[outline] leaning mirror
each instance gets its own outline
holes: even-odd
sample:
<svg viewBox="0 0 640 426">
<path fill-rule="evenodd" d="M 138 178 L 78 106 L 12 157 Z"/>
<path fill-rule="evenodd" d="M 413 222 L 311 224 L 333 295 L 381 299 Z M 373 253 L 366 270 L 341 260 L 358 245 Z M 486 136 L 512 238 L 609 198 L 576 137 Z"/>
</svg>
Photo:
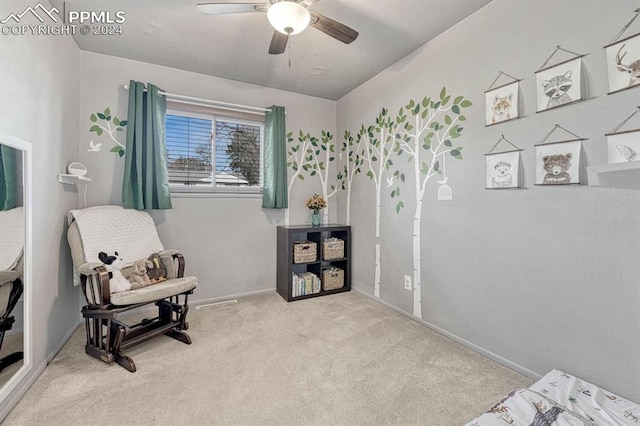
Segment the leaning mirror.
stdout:
<svg viewBox="0 0 640 426">
<path fill-rule="evenodd" d="M 0 398 L 6 397 L 25 375 L 30 367 L 30 335 L 29 331 L 30 317 L 31 271 L 30 246 L 30 208 L 30 143 L 0 132 Z"/>
</svg>

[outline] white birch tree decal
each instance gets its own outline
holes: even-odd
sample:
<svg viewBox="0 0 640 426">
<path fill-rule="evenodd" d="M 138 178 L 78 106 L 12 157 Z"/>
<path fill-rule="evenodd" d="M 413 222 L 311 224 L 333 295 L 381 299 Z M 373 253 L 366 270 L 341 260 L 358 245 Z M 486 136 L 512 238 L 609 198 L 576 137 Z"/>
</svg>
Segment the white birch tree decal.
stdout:
<svg viewBox="0 0 640 426">
<path fill-rule="evenodd" d="M 296 142 L 293 136 L 293 132 L 289 132 L 287 135 L 287 141 L 290 147 L 288 151 L 287 163 L 287 167 L 293 170 L 288 183 L 288 195 L 287 199 L 290 200 L 291 196 L 292 188 L 296 180 L 304 180 L 304 174 L 308 169 L 309 165 L 307 152 L 311 146 L 309 135 L 304 135 L 301 131 Z M 290 206 L 285 211 L 285 225 L 288 226 L 290 221 Z"/>
<path fill-rule="evenodd" d="M 350 225 L 350 206 L 352 185 L 354 177 L 361 172 L 360 166 L 364 163 L 364 159 L 358 154 L 358 141 L 353 137 L 349 131 L 345 131 L 340 154 L 345 163 L 342 172 L 343 178 L 342 180 L 340 174 L 337 179 L 342 181 L 341 189 L 346 191 L 346 225 Z"/>
<path fill-rule="evenodd" d="M 462 146 L 453 147 L 453 140 L 459 138 L 463 129 L 460 124 L 467 119 L 461 113 L 462 108 L 473 106 L 471 102 L 462 96 L 456 97 L 450 105 L 451 97 L 443 86 L 437 100 L 425 97 L 419 104 L 412 100 L 405 106 L 400 108 L 396 121 L 398 128 L 395 138 L 394 151 L 400 156 L 406 156 L 408 161 L 413 163 L 413 175 L 415 187 L 415 208 L 413 220 L 413 315 L 422 319 L 421 298 L 421 227 L 422 204 L 427 184 L 432 177 L 440 173 L 441 162 L 447 153 L 456 159 L 462 159 Z M 391 198 L 397 198 L 396 213 L 400 212 L 404 205 L 400 198 L 400 184 L 391 191 Z M 403 172 L 399 169 L 394 172 L 396 182 L 405 180 Z"/>
<path fill-rule="evenodd" d="M 321 182 L 322 196 L 329 205 L 329 199 L 337 193 L 341 188 L 344 177 L 341 171 L 337 173 L 337 179 L 335 183 L 330 183 L 330 163 L 335 162 L 335 155 L 336 147 L 333 141 L 333 135 L 329 132 L 322 130 L 320 139 L 307 133 L 306 136 L 301 130 L 299 133 L 299 139 L 305 139 L 309 140 L 311 146 L 305 151 L 307 152 L 306 163 L 302 168 L 309 171 L 311 176 L 318 176 Z M 323 210 L 323 223 L 327 225 L 329 217 L 329 208 Z"/>
<path fill-rule="evenodd" d="M 394 144 L 397 125 L 397 121 L 392 121 L 388 114 L 388 110 L 385 107 L 376 118 L 376 124 L 365 128 L 363 124 L 357 136 L 359 146 L 361 143 L 363 147 L 361 155 L 368 169 L 367 176 L 374 182 L 376 194 L 376 216 L 375 235 L 376 236 L 375 255 L 374 296 L 380 298 L 381 270 L 380 218 L 380 216 L 382 182 L 384 173 L 393 164 L 390 157 Z"/>
</svg>

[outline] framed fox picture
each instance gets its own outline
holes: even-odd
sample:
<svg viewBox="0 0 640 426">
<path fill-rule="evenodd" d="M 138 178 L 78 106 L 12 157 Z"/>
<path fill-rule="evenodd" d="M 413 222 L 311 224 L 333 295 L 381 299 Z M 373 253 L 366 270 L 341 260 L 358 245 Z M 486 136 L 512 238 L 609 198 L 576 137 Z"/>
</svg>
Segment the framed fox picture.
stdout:
<svg viewBox="0 0 640 426">
<path fill-rule="evenodd" d="M 519 81 L 514 81 L 486 91 L 485 93 L 486 111 L 486 126 L 490 126 L 518 118 L 519 118 Z"/>
</svg>

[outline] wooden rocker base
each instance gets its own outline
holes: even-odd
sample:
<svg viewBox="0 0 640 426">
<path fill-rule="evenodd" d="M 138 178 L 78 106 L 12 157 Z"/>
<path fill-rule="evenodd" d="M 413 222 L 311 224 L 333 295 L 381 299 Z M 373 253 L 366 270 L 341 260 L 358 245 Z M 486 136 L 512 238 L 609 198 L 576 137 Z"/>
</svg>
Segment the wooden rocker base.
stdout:
<svg viewBox="0 0 640 426">
<path fill-rule="evenodd" d="M 186 344 L 191 344 L 192 342 L 189 335 L 188 334 L 184 332 L 179 330 L 174 329 L 165 334 L 168 336 L 182 342 Z"/>
<path fill-rule="evenodd" d="M 119 352 L 116 356 L 116 362 L 121 366 L 132 373 L 136 372 L 136 367 L 134 361 L 129 357 L 120 353 Z"/>
<path fill-rule="evenodd" d="M 116 354 L 115 361 L 121 366 L 132 373 L 136 372 L 136 367 L 135 363 L 132 358 L 120 352 Z M 182 342 L 186 344 L 191 344 L 192 342 L 189 335 L 177 329 L 173 329 L 164 334 L 168 335 L 167 336 Z"/>
<path fill-rule="evenodd" d="M 146 318 L 136 324 L 131 325 L 118 320 L 117 316 L 125 311 L 144 306 L 144 304 L 123 306 L 119 308 L 103 309 L 92 309 L 85 307 L 82 312 L 86 322 L 87 340 L 84 350 L 87 354 L 108 364 L 115 362 L 130 372 L 136 372 L 135 361 L 124 353 L 134 346 L 160 335 L 165 335 L 186 344 L 192 344 L 190 336 L 184 331 L 189 327 L 186 318 L 189 308 L 187 302 L 187 296 L 193 292 L 189 291 L 182 294 L 184 298 L 184 303 L 178 303 L 176 295 L 174 301 L 162 300 L 154 302 L 158 308 L 158 316 L 151 318 Z"/>
</svg>

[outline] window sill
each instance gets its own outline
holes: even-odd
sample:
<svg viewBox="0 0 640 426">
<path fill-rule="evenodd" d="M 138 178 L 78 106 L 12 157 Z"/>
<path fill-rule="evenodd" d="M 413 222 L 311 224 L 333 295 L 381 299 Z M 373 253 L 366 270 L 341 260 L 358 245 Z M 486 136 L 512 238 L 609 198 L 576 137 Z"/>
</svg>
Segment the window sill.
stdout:
<svg viewBox="0 0 640 426">
<path fill-rule="evenodd" d="M 260 200 L 263 196 L 262 192 L 247 192 L 243 193 L 237 192 L 232 193 L 216 192 L 197 192 L 171 192 L 171 198 L 244 198 L 249 199 L 260 198 Z"/>
</svg>

